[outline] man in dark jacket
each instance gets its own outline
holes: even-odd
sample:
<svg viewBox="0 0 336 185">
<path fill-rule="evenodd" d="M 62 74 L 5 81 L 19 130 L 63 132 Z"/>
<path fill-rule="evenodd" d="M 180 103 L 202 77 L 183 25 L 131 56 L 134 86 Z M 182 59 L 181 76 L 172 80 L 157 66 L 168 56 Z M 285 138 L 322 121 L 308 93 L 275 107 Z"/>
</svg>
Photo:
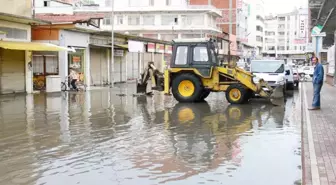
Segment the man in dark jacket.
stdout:
<svg viewBox="0 0 336 185">
<path fill-rule="evenodd" d="M 308 109 L 311 110 L 316 110 L 320 109 L 320 92 L 323 84 L 324 78 L 324 70 L 322 64 L 320 63 L 319 62 L 317 57 L 315 57 L 312 59 L 312 63 L 315 65 L 313 77 L 313 83 L 314 95 L 312 105 L 312 107 Z"/>
</svg>

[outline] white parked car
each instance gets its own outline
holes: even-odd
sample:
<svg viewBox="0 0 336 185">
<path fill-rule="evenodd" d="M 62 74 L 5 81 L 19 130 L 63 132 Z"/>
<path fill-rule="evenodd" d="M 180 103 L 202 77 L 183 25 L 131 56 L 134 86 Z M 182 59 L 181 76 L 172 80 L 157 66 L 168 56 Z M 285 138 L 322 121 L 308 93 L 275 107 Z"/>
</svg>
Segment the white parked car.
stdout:
<svg viewBox="0 0 336 185">
<path fill-rule="evenodd" d="M 284 60 L 270 60 L 264 59 L 266 60 L 253 60 L 251 61 L 250 70 L 252 74 L 256 76 L 257 77 L 253 79 L 256 84 L 258 78 L 262 78 L 263 79 L 273 88 L 280 86 L 282 86 L 284 93 L 286 89 L 286 77 L 285 79 L 286 73 L 285 68 L 285 64 Z"/>
<path fill-rule="evenodd" d="M 301 77 L 303 73 L 304 76 L 305 75 L 309 75 L 312 79 L 314 71 L 314 66 L 304 66 L 298 69 L 298 73 L 299 73 Z"/>
<path fill-rule="evenodd" d="M 286 73 L 285 77 L 286 79 L 286 89 L 289 90 L 294 90 L 294 78 L 293 69 L 291 65 L 285 65 L 285 69 Z"/>
</svg>

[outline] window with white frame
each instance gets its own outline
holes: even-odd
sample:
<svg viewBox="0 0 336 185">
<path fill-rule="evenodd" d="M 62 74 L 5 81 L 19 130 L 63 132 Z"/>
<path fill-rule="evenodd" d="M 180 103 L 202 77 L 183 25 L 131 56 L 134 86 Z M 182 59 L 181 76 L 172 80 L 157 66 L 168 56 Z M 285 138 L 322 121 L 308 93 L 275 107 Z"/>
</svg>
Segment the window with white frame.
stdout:
<svg viewBox="0 0 336 185">
<path fill-rule="evenodd" d="M 154 1 L 156 0 L 149 0 L 149 6 L 154 6 L 155 5 Z"/>
<path fill-rule="evenodd" d="M 161 34 L 161 40 L 172 41 L 174 39 L 178 38 L 178 35 L 176 34 Z"/>
<path fill-rule="evenodd" d="M 137 7 L 141 6 L 141 2 L 143 1 L 137 0 L 128 0 L 128 3 L 129 7 Z"/>
<path fill-rule="evenodd" d="M 143 25 L 155 25 L 155 16 L 153 15 L 144 15 L 143 18 Z"/>
<path fill-rule="evenodd" d="M 166 6 L 170 6 L 171 4 L 171 0 L 165 0 L 166 2 Z"/>
<path fill-rule="evenodd" d="M 140 16 L 136 15 L 129 15 L 128 18 L 128 25 L 140 25 Z"/>
<path fill-rule="evenodd" d="M 112 0 L 105 0 L 105 7 L 111 7 L 112 5 Z"/>
<path fill-rule="evenodd" d="M 124 23 L 123 19 L 124 19 L 122 15 L 118 15 L 120 16 L 117 16 L 117 25 L 123 25 Z"/>
<path fill-rule="evenodd" d="M 170 25 L 175 23 L 175 18 L 179 17 L 176 15 L 161 15 L 161 25 Z"/>
<path fill-rule="evenodd" d="M 103 24 L 106 25 L 111 25 L 111 19 L 109 18 L 104 18 L 103 20 Z"/>
<path fill-rule="evenodd" d="M 188 26 L 195 25 L 204 25 L 204 16 L 202 15 L 187 15 L 186 18 L 186 25 L 190 25 Z"/>
<path fill-rule="evenodd" d="M 44 7 L 50 7 L 50 0 L 44 0 L 44 1 L 43 4 L 44 2 Z"/>
</svg>

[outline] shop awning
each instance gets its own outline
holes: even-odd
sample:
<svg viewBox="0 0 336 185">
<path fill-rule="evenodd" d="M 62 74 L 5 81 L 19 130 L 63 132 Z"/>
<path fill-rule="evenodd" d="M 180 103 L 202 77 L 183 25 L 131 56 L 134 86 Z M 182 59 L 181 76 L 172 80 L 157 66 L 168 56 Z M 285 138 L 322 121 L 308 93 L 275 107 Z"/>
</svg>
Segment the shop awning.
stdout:
<svg viewBox="0 0 336 185">
<path fill-rule="evenodd" d="M 128 45 L 127 44 L 121 45 L 123 44 L 114 44 L 115 48 L 126 49 L 128 49 Z"/>
<path fill-rule="evenodd" d="M 73 49 L 59 46 L 52 44 L 47 43 L 31 42 L 26 42 L 8 41 L 0 41 L 0 47 L 6 49 L 16 50 L 20 50 L 39 51 L 71 51 L 75 52 Z"/>
</svg>

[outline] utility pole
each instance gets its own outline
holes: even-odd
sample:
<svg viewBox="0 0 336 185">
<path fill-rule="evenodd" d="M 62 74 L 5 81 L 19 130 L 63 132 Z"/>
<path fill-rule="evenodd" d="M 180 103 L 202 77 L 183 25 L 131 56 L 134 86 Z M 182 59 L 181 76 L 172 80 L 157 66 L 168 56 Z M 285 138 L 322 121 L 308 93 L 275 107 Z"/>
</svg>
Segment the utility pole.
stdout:
<svg viewBox="0 0 336 185">
<path fill-rule="evenodd" d="M 232 0 L 229 0 L 229 34 L 232 34 Z"/>
<path fill-rule="evenodd" d="M 111 84 L 111 88 L 114 87 L 114 0 L 111 0 L 111 16 L 110 20 L 111 26 L 111 59 L 110 74 Z"/>
</svg>

